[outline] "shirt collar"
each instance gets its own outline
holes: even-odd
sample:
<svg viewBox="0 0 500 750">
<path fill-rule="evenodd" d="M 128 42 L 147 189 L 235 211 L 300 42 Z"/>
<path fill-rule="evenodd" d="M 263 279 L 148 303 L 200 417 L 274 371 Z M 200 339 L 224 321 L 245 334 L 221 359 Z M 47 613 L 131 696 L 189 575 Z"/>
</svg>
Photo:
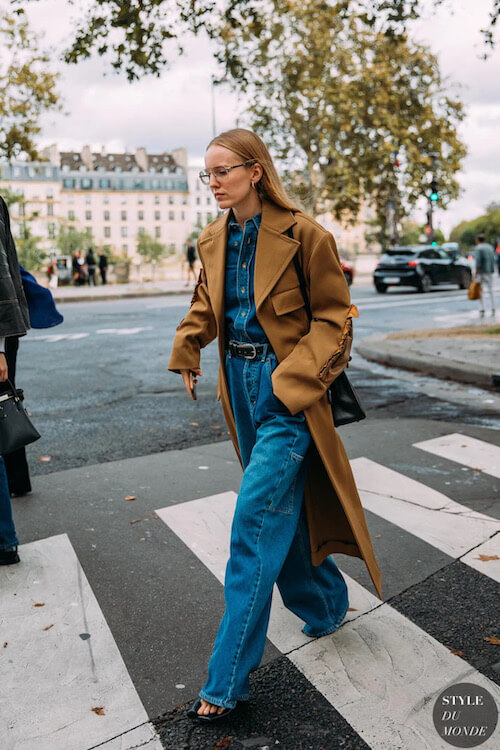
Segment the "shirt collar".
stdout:
<svg viewBox="0 0 500 750">
<path fill-rule="evenodd" d="M 245 228 L 252 222 L 255 226 L 258 231 L 259 230 L 262 218 L 262 210 L 259 213 L 245 221 Z M 240 224 L 236 220 L 233 212 L 231 208 L 230 213 L 228 220 L 228 227 L 237 227 L 241 229 Z"/>
</svg>

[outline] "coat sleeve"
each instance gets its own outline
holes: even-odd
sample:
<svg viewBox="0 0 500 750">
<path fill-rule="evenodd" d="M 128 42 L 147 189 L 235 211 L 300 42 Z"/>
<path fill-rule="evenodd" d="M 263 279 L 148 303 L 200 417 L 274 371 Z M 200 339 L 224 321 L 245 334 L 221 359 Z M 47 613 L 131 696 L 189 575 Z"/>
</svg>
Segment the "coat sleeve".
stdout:
<svg viewBox="0 0 500 750">
<path fill-rule="evenodd" d="M 200 350 L 216 338 L 217 332 L 216 320 L 211 305 L 204 268 L 202 267 L 193 294 L 189 311 L 177 327 L 168 367 L 170 371 L 180 374 L 180 369 L 195 369 L 199 367 L 200 359 Z"/>
<path fill-rule="evenodd" d="M 293 415 L 302 411 L 321 398 L 331 384 L 347 365 L 352 344 L 352 317 L 358 317 L 358 310 L 350 301 L 349 289 L 343 273 L 334 238 L 330 233 L 324 233 L 310 253 L 304 257 L 304 276 L 308 287 L 312 318 L 308 333 L 301 337 L 292 350 L 280 363 L 272 373 L 273 391 Z"/>
</svg>

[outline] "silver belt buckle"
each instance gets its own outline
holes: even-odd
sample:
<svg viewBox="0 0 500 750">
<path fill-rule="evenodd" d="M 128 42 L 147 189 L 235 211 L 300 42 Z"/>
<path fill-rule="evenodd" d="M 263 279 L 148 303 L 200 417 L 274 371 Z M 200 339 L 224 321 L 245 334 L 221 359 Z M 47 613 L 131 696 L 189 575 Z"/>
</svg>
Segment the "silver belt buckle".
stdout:
<svg viewBox="0 0 500 750">
<path fill-rule="evenodd" d="M 255 359 L 257 355 L 257 352 L 256 345 L 252 344 L 253 343 L 251 343 L 245 344 L 245 347 L 252 347 L 253 353 L 252 355 L 248 355 L 244 354 L 244 358 L 249 359 Z"/>
</svg>

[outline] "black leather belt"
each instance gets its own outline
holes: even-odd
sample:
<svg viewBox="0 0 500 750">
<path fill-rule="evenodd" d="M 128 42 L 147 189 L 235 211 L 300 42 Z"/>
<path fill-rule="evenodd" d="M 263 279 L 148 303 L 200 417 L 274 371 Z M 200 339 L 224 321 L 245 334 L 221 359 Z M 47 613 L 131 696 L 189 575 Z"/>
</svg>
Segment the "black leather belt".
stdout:
<svg viewBox="0 0 500 750">
<path fill-rule="evenodd" d="M 271 347 L 268 343 L 262 344 L 244 343 L 240 343 L 232 341 L 229 341 L 227 347 L 231 355 L 247 359 L 254 359 L 265 354 L 269 351 L 271 351 Z"/>
</svg>

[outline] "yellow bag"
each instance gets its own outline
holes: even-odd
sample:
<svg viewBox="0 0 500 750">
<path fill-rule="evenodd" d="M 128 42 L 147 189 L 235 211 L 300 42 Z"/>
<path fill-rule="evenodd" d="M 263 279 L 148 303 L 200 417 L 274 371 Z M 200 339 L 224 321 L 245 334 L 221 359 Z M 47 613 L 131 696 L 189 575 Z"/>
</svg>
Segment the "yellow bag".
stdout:
<svg viewBox="0 0 500 750">
<path fill-rule="evenodd" d="M 472 281 L 469 287 L 468 292 L 468 299 L 472 300 L 476 300 L 481 298 L 481 283 L 477 281 Z"/>
</svg>

